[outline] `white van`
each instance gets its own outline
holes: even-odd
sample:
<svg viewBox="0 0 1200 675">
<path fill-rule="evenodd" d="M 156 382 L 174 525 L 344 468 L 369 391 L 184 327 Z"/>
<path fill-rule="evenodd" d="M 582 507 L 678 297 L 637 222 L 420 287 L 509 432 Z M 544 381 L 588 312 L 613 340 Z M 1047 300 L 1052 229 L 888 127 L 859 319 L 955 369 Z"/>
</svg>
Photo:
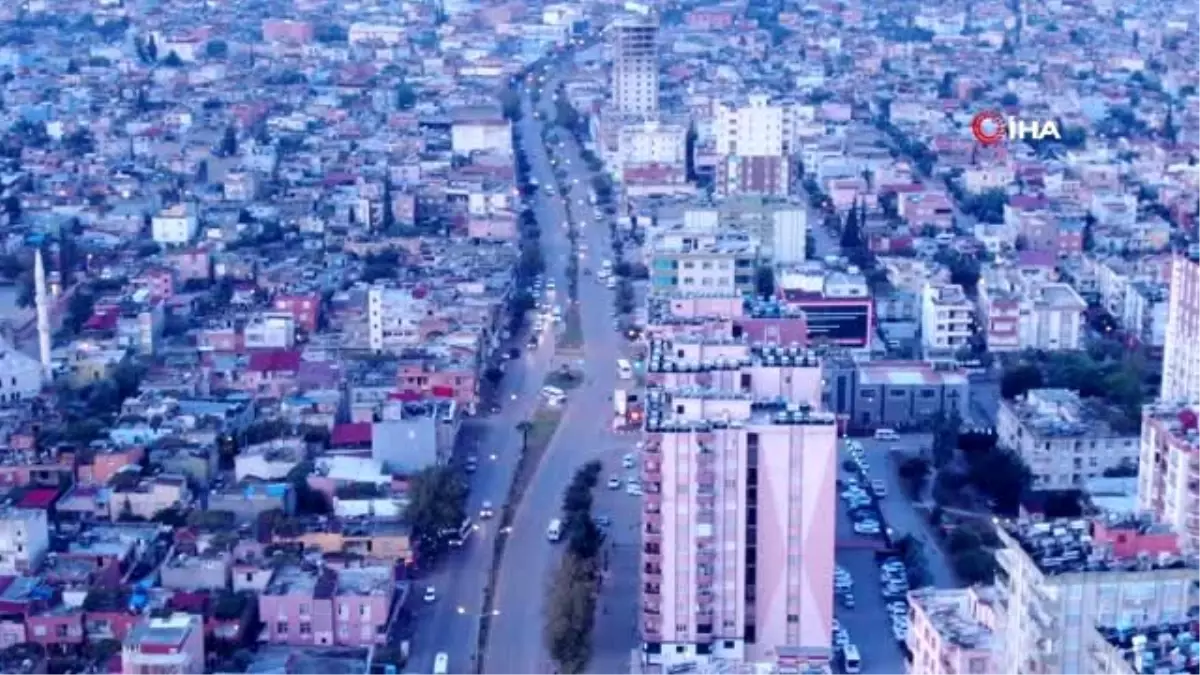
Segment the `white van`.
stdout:
<svg viewBox="0 0 1200 675">
<path fill-rule="evenodd" d="M 856 674 L 861 672 L 861 658 L 858 648 L 852 643 L 847 643 L 843 649 L 844 669 L 846 673 Z"/>
<path fill-rule="evenodd" d="M 448 667 L 449 663 L 449 658 L 447 652 L 440 652 L 436 654 L 433 669 L 433 675 L 447 675 L 449 671 Z"/>
<path fill-rule="evenodd" d="M 550 542 L 555 543 L 560 542 L 562 535 L 562 524 L 561 520 L 556 518 L 556 519 L 551 520 L 547 529 L 547 538 Z"/>
<path fill-rule="evenodd" d="M 895 430 L 888 428 L 875 429 L 874 438 L 877 440 L 893 441 L 899 439 L 899 436 Z"/>
</svg>

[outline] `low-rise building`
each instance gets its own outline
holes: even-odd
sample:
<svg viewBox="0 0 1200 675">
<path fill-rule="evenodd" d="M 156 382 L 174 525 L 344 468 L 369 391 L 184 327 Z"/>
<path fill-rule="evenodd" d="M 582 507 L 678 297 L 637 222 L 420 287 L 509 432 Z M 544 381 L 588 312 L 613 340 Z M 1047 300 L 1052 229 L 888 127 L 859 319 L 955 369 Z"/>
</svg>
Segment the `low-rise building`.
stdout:
<svg viewBox="0 0 1200 675">
<path fill-rule="evenodd" d="M 276 570 L 269 584 L 259 596 L 259 613 L 266 625 L 267 640 L 272 643 L 299 646 L 367 646 L 385 643 L 395 585 L 391 569 L 385 566 L 340 569 L 290 564 Z"/>
<path fill-rule="evenodd" d="M 905 643 L 912 655 L 907 672 L 924 675 L 982 675 L 995 672 L 991 657 L 996 637 L 993 631 L 995 619 L 994 594 L 991 588 L 974 587 L 966 589 L 944 589 L 926 588 L 909 592 L 908 597 L 910 622 Z"/>
<path fill-rule="evenodd" d="M 922 346 L 926 357 L 952 355 L 956 352 L 969 346 L 969 340 L 974 334 L 974 315 L 975 307 L 961 286 L 956 284 L 930 284 L 925 285 L 922 291 L 921 312 L 921 332 Z"/>
<path fill-rule="evenodd" d="M 1088 479 L 1102 475 L 1106 469 L 1136 466 L 1138 459 L 1138 435 L 1113 423 L 1122 416 L 1110 406 L 1099 400 L 1082 399 L 1077 392 L 1061 389 L 1037 389 L 1028 391 L 1021 399 L 1002 401 L 997 418 L 997 431 L 1000 444 L 1014 450 L 1028 466 L 1033 476 L 1033 487 L 1039 489 L 1066 489 L 1080 486 Z"/>
<path fill-rule="evenodd" d="M 152 617 L 143 618 L 132 630 L 124 641 L 121 660 L 122 672 L 131 675 L 187 675 L 204 672 L 206 668 L 204 627 L 201 617 L 188 614 L 176 613 L 164 618 Z"/>
<path fill-rule="evenodd" d="M 1064 283 L 1052 282 L 1040 276 L 1026 276 L 1018 269 L 1004 267 L 988 269 L 979 283 L 979 300 L 982 329 L 989 350 L 993 352 L 1007 352 L 1033 349 L 1050 351 L 1061 350 L 1075 350 L 1081 348 L 1084 331 L 1084 316 L 1088 305 L 1071 286 Z"/>
</svg>

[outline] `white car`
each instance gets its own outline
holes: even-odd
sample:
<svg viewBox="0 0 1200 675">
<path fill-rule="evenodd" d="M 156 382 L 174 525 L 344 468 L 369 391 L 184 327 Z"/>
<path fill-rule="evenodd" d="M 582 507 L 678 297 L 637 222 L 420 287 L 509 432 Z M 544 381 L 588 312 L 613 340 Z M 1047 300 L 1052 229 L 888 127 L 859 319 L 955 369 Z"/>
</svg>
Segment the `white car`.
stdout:
<svg viewBox="0 0 1200 675">
<path fill-rule="evenodd" d="M 434 586 L 426 586 L 423 597 L 425 603 L 433 603 L 436 599 L 436 592 Z"/>
<path fill-rule="evenodd" d="M 879 479 L 871 480 L 871 487 L 874 494 L 879 497 L 883 497 L 887 495 L 887 490 L 885 482 Z"/>
<path fill-rule="evenodd" d="M 490 518 L 494 516 L 494 510 L 491 501 L 485 501 L 481 503 L 480 514 L 480 519 L 486 519 Z"/>
<path fill-rule="evenodd" d="M 632 469 L 636 466 L 636 462 L 635 457 L 632 453 L 628 453 L 623 456 L 622 460 L 622 464 L 623 468 L 628 469 Z"/>
<path fill-rule="evenodd" d="M 622 482 L 620 478 L 614 476 L 609 479 L 607 483 L 607 487 L 611 490 L 617 490 L 621 488 Z"/>
<path fill-rule="evenodd" d="M 865 523 L 855 523 L 853 527 L 854 533 L 862 535 L 872 535 L 880 533 L 880 528 L 876 525 L 872 526 Z"/>
<path fill-rule="evenodd" d="M 643 494 L 642 486 L 636 482 L 630 482 L 626 484 L 625 491 L 627 495 L 634 496 L 642 496 Z"/>
</svg>

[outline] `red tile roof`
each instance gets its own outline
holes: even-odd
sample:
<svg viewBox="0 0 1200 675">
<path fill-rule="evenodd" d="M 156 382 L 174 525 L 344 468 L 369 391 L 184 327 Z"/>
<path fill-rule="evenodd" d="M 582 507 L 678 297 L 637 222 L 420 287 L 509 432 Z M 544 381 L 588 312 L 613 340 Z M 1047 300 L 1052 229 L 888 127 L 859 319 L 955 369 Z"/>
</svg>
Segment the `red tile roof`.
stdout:
<svg viewBox="0 0 1200 675">
<path fill-rule="evenodd" d="M 344 423 L 335 425 L 331 433 L 331 444 L 337 446 L 369 444 L 373 439 L 373 425 L 368 422 L 358 422 L 356 423 Z"/>
<path fill-rule="evenodd" d="M 253 372 L 265 373 L 278 372 L 297 372 L 301 361 L 301 355 L 299 351 L 289 350 L 274 350 L 251 353 L 248 369 Z"/>
</svg>

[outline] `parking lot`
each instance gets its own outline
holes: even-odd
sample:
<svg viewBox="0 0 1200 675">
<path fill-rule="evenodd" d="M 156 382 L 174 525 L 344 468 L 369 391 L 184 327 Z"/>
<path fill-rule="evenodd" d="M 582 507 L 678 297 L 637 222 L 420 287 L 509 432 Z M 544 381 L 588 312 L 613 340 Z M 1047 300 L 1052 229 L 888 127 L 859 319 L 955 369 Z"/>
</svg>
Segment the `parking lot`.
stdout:
<svg viewBox="0 0 1200 675">
<path fill-rule="evenodd" d="M 856 534 L 849 504 L 842 495 L 846 488 L 838 487 L 838 538 L 837 565 L 848 574 L 853 583 L 854 608 L 847 608 L 841 595 L 836 599 L 835 617 L 859 652 L 861 673 L 890 673 L 905 672 L 905 661 L 902 649 L 894 634 L 887 603 L 882 594 L 881 570 L 874 548 L 884 546 L 882 535 Z M 888 457 L 893 448 L 916 449 L 930 442 L 929 435 L 904 435 L 899 440 L 887 442 L 870 439 L 857 439 L 863 448 L 862 456 L 867 466 L 863 474 L 852 474 L 841 467 L 841 463 L 854 457 L 844 446 L 839 450 L 839 478 L 844 486 L 848 477 L 855 475 L 864 492 L 869 492 L 870 481 L 881 481 L 884 495 L 871 501 L 872 506 L 863 509 L 864 513 L 878 510 L 881 529 L 889 528 L 896 537 L 907 534 L 932 543 L 927 524 L 906 496 L 902 485 Z M 934 584 L 940 587 L 954 587 L 955 581 L 939 548 L 933 544 L 924 548 Z M 841 670 L 842 662 L 839 658 L 834 665 Z"/>
</svg>

